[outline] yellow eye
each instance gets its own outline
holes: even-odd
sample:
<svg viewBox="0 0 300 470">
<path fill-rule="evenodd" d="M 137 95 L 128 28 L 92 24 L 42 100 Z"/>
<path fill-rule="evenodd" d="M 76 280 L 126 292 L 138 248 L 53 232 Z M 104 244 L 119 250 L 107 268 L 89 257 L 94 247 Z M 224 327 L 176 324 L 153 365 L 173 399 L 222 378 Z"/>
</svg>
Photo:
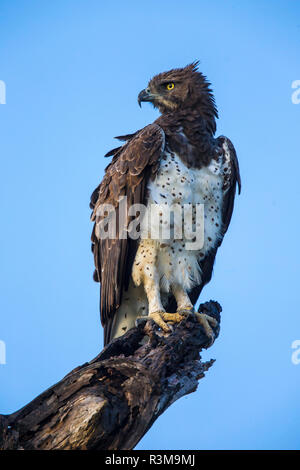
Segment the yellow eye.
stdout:
<svg viewBox="0 0 300 470">
<path fill-rule="evenodd" d="M 174 83 L 168 83 L 166 87 L 168 89 L 166 90 L 170 90 L 174 89 L 175 85 Z"/>
</svg>

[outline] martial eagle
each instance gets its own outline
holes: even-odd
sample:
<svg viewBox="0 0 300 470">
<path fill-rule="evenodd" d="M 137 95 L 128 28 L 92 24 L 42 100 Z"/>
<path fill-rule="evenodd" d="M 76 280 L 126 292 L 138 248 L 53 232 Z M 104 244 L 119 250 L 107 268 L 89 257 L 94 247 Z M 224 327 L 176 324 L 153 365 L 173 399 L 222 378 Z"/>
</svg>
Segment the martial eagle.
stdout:
<svg viewBox="0 0 300 470">
<path fill-rule="evenodd" d="M 137 317 L 148 316 L 154 320 L 163 331 L 169 331 L 172 323 L 180 321 L 188 314 L 195 314 L 212 340 L 212 326 L 216 320 L 208 316 L 194 312 L 194 306 L 205 284 L 210 281 L 216 254 L 230 223 L 237 185 L 240 193 L 241 186 L 237 156 L 233 145 L 229 139 L 223 136 L 215 138 L 217 111 L 210 84 L 202 73 L 198 71 L 198 61 L 185 67 L 158 74 L 151 79 L 147 87 L 138 94 L 138 103 L 151 102 L 162 114 L 153 123 L 134 133 L 118 137 L 124 144 L 107 153 L 106 157 L 113 156 L 111 163 L 107 166 L 103 180 L 91 196 L 92 219 L 94 223 L 92 235 L 92 247 L 95 265 L 94 280 L 100 283 L 100 308 L 105 344 L 134 327 Z M 121 232 L 130 232 L 131 214 L 119 219 L 120 200 L 125 200 L 128 209 L 134 204 L 142 204 L 147 208 L 156 204 L 160 207 L 178 205 L 182 207 L 188 205 L 194 209 L 198 205 L 204 206 L 202 227 L 195 221 L 195 211 L 192 217 L 192 226 L 203 233 L 203 244 L 198 250 L 186 248 L 190 240 L 184 230 L 180 239 L 172 235 L 169 240 L 164 238 L 119 236 Z M 116 231 L 112 237 L 102 237 L 100 228 L 107 213 L 98 210 L 102 207 L 113 207 L 116 213 Z M 167 223 L 170 229 L 175 227 L 170 217 Z"/>
</svg>

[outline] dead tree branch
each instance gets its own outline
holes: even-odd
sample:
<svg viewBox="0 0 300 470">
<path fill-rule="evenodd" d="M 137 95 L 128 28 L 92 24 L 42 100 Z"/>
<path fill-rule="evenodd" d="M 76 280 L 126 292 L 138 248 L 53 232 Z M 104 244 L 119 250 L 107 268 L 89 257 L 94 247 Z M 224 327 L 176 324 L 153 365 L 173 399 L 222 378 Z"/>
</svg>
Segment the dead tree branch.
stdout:
<svg viewBox="0 0 300 470">
<path fill-rule="evenodd" d="M 208 340 L 199 324 L 191 316 L 173 328 L 172 333 L 166 335 L 161 333 L 152 321 L 144 321 L 121 337 L 114 340 L 93 360 L 73 370 L 59 382 L 44 392 L 20 410 L 10 415 L 0 415 L 0 449 L 73 449 L 114 450 L 133 449 L 154 422 L 169 406 L 181 397 L 195 391 L 199 381 L 214 361 L 202 363 L 199 352 L 208 346 Z M 200 306 L 199 311 L 209 314 L 220 322 L 221 308 L 218 303 L 211 301 Z M 213 332 L 218 336 L 219 326 Z"/>
</svg>

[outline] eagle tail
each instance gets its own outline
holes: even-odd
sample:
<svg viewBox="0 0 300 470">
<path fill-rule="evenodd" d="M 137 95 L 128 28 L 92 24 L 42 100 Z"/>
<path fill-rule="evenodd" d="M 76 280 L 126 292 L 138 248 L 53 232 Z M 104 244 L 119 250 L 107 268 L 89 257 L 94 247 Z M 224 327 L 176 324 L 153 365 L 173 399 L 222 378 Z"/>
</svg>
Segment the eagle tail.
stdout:
<svg viewBox="0 0 300 470">
<path fill-rule="evenodd" d="M 108 344 L 109 344 L 111 340 L 111 336 L 112 328 L 113 318 L 109 318 L 105 324 L 104 327 L 104 347 Z"/>
</svg>

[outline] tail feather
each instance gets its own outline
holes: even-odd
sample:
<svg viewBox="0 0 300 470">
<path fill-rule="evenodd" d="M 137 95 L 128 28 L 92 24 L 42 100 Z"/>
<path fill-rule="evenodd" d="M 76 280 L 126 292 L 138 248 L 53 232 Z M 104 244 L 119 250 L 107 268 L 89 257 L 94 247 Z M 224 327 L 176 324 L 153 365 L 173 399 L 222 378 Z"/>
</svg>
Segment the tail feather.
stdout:
<svg viewBox="0 0 300 470">
<path fill-rule="evenodd" d="M 113 318 L 109 318 L 104 326 L 104 347 L 108 344 L 109 344 L 112 338 L 111 337 L 112 328 Z"/>
</svg>

